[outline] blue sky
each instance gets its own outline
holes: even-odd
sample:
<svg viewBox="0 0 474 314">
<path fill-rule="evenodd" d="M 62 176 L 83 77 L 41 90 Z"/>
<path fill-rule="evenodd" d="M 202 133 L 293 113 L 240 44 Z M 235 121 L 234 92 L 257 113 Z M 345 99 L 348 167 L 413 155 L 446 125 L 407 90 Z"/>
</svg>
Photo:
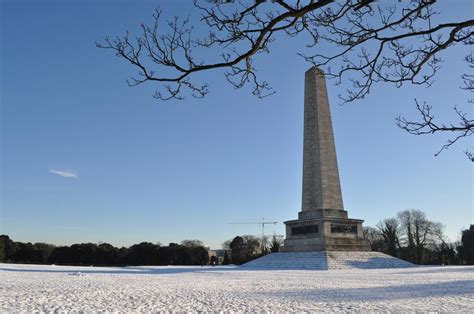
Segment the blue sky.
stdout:
<svg viewBox="0 0 474 314">
<path fill-rule="evenodd" d="M 190 239 L 200 239 L 213 248 L 219 248 L 222 242 L 239 234 L 260 234 L 259 225 L 236 225 L 229 222 L 252 221 L 263 218 L 280 222 L 274 227 L 267 227 L 267 233 L 284 234 L 283 221 L 296 218 L 301 205 L 303 118 L 303 74 L 310 66 L 295 54 L 305 43 L 299 39 L 280 38 L 275 43 L 272 54 L 255 60 L 260 73 L 278 93 L 262 100 L 255 98 L 248 89 L 235 90 L 225 82 L 221 71 L 209 72 L 202 76 L 211 85 L 211 93 L 203 100 L 190 99 L 162 103 L 153 98 L 153 83 L 129 89 L 124 81 L 136 71 L 109 52 L 95 48 L 95 43 L 105 35 L 120 35 L 127 29 L 134 30 L 143 21 L 149 21 L 157 1 L 7 1 L 1 3 L 1 195 L 0 232 L 11 236 L 14 240 L 60 244 L 103 241 L 118 245 L 129 245 L 142 241 L 167 243 Z M 344 203 L 350 217 L 365 219 L 365 225 L 374 225 L 381 219 L 391 217 L 401 210 L 413 208 L 424 210 L 429 218 L 443 223 L 451 240 L 456 240 L 461 230 L 473 222 L 473 167 L 462 152 L 473 146 L 472 138 L 457 144 L 437 157 L 432 156 L 444 143 L 444 137 L 418 137 L 409 135 L 396 127 L 394 118 L 401 114 L 415 118 L 414 98 L 431 103 L 437 115 L 445 119 L 454 118 L 451 108 L 455 105 L 472 114 L 472 105 L 467 104 L 468 93 L 459 89 L 462 74 L 466 66 L 462 59 L 468 50 L 461 46 L 443 53 L 444 64 L 432 88 L 408 86 L 398 88 L 380 84 L 363 100 L 340 107 L 337 95 L 347 87 L 328 83 Z M 473 10 L 471 1 L 457 1 L 441 8 L 446 16 L 469 18 Z M 163 11 L 170 16 L 190 12 L 184 1 L 160 3 Z"/>
</svg>

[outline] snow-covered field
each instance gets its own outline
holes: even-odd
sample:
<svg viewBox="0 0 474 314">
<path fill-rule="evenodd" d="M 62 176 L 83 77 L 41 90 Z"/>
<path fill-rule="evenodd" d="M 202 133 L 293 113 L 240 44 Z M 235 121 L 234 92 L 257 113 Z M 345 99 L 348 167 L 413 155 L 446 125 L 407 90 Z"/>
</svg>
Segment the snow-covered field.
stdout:
<svg viewBox="0 0 474 314">
<path fill-rule="evenodd" d="M 400 269 L 340 270 L 324 271 L 298 270 L 242 270 L 231 267 L 135 267 L 113 268 L 24 265 L 0 264 L 0 312 L 65 311 L 107 312 L 156 311 L 305 311 L 309 312 L 322 311 L 430 311 L 474 313 L 474 267 L 421 267 Z"/>
</svg>

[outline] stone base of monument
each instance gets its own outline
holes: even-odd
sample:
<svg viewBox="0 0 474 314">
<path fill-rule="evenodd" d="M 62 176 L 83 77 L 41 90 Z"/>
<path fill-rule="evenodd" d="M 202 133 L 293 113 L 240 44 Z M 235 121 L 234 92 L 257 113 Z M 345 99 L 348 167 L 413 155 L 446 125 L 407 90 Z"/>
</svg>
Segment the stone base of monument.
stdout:
<svg viewBox="0 0 474 314">
<path fill-rule="evenodd" d="M 286 237 L 281 252 L 336 251 L 371 251 L 367 241 L 363 236 L 362 227 L 363 220 L 355 219 L 351 219 L 347 217 L 347 212 L 342 210 L 319 210 L 315 211 L 301 211 L 297 220 L 285 221 L 286 229 Z"/>
<path fill-rule="evenodd" d="M 300 252 L 286 253 L 282 252 L 269 254 L 249 262 L 240 266 L 243 268 L 254 269 L 295 270 L 322 270 L 345 269 L 369 269 L 392 268 L 398 268 L 415 267 L 416 265 L 400 259 L 378 252 L 358 252 L 354 251 L 350 252 L 334 251 L 321 251 L 317 252 Z"/>
</svg>

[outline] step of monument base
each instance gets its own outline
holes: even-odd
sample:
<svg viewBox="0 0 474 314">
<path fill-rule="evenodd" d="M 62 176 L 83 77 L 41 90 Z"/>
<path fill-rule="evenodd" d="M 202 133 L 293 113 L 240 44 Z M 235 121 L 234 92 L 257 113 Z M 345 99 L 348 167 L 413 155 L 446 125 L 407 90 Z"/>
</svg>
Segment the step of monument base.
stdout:
<svg viewBox="0 0 474 314">
<path fill-rule="evenodd" d="M 366 269 L 389 268 L 396 268 L 415 267 L 416 265 L 400 259 L 378 252 L 356 251 L 322 251 L 318 252 L 282 252 L 269 254 L 249 262 L 240 266 L 243 268 L 253 269 L 294 270 L 320 270 L 343 269 Z"/>
</svg>

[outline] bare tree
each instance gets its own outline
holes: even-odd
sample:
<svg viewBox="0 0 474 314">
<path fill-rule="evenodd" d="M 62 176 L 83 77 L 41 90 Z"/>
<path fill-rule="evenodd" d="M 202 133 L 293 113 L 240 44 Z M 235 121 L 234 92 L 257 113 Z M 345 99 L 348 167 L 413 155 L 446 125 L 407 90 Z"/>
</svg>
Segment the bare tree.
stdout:
<svg viewBox="0 0 474 314">
<path fill-rule="evenodd" d="M 280 248 L 283 244 L 283 241 L 282 236 L 273 235 L 271 239 L 270 248 L 269 248 L 271 253 L 274 253 L 279 252 Z"/>
<path fill-rule="evenodd" d="M 204 247 L 204 243 L 200 240 L 183 240 L 182 242 L 181 240 L 181 245 L 184 246 L 193 248 L 200 247 Z"/>
<path fill-rule="evenodd" d="M 384 243 L 384 239 L 380 230 L 376 228 L 368 226 L 364 226 L 366 227 L 363 227 L 363 234 L 365 239 L 367 239 L 372 251 L 379 251 L 383 250 Z"/>
<path fill-rule="evenodd" d="M 401 226 L 400 230 L 401 232 L 401 242 L 407 247 L 409 258 L 418 264 L 423 264 L 425 259 L 425 250 L 428 249 L 435 250 L 439 243 L 446 244 L 444 240 L 443 227 L 441 223 L 434 222 L 427 219 L 425 213 L 419 210 L 412 209 L 399 212 L 397 216 Z"/>
<path fill-rule="evenodd" d="M 254 96 L 263 97 L 275 93 L 268 82 L 257 77 L 256 62 L 261 55 L 270 53 L 274 41 L 282 36 L 307 38 L 306 46 L 301 48 L 299 55 L 313 65 L 322 69 L 327 77 L 339 83 L 346 81 L 352 86 L 340 97 L 343 103 L 360 99 L 367 95 L 375 83 L 384 82 L 400 86 L 406 83 L 429 86 L 442 62 L 440 56 L 443 51 L 455 45 L 473 45 L 474 19 L 437 23 L 435 7 L 437 0 L 386 1 L 380 2 L 369 0 L 299 0 L 295 1 L 273 0 L 237 1 L 207 0 L 206 2 L 194 1 L 194 5 L 201 18 L 196 22 L 190 17 L 181 18 L 175 17 L 163 25 L 160 10 L 155 11 L 152 25 L 141 24 L 141 33 L 132 39 L 128 32 L 122 37 L 107 38 L 97 43 L 97 47 L 111 50 L 138 70 L 138 74 L 128 80 L 131 87 L 147 82 L 155 82 L 157 87 L 154 97 L 161 99 L 182 99 L 187 95 L 203 97 L 210 91 L 207 83 L 198 81 L 197 74 L 204 71 L 222 70 L 227 81 L 238 89 L 250 84 Z M 400 117 L 399 124 L 412 134 L 425 134 L 422 127 Z M 458 131 L 428 123 L 428 129 L 434 126 L 437 132 Z M 431 122 L 429 109 L 419 107 L 420 113 Z M 468 123 L 469 132 L 464 137 L 472 134 L 472 121 L 461 113 Z M 472 89 L 472 75 L 466 73 L 464 79 Z M 204 36 L 194 30 L 199 26 L 200 30 L 207 29 Z"/>
<path fill-rule="evenodd" d="M 399 236 L 400 228 L 399 221 L 395 218 L 390 218 L 379 222 L 376 227 L 379 229 L 382 236 L 384 240 L 385 246 L 383 251 L 393 256 L 399 256 L 400 245 Z"/>
</svg>

